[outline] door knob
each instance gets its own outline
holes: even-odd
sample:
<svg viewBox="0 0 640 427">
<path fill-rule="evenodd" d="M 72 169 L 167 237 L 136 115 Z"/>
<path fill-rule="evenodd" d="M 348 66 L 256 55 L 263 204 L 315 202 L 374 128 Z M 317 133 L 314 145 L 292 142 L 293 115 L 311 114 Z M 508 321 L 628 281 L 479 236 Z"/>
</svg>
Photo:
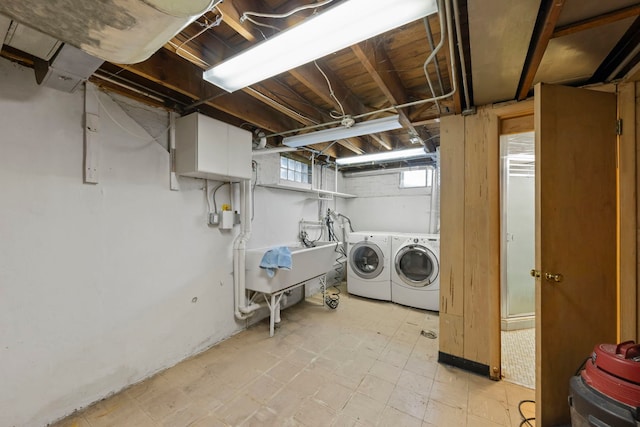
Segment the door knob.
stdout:
<svg viewBox="0 0 640 427">
<path fill-rule="evenodd" d="M 541 272 L 537 270 L 533 269 L 530 270 L 530 275 L 535 278 L 540 278 L 541 276 Z"/>
<path fill-rule="evenodd" d="M 545 273 L 545 279 L 550 282 L 555 282 L 557 283 L 562 282 L 563 278 L 562 274 L 556 273 Z"/>
</svg>

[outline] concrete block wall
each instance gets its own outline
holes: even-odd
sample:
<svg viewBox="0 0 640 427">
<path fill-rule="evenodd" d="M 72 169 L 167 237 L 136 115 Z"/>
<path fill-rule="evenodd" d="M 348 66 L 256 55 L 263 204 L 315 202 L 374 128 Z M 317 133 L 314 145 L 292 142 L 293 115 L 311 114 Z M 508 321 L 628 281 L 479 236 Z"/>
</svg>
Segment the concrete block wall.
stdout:
<svg viewBox="0 0 640 427">
<path fill-rule="evenodd" d="M 355 198 L 345 200 L 346 213 L 351 219 L 355 231 L 379 231 L 429 233 L 429 223 L 431 212 L 431 189 L 426 187 L 422 188 L 400 189 L 400 172 L 394 172 L 377 175 L 367 175 L 343 177 L 343 192 L 355 195 Z"/>
</svg>

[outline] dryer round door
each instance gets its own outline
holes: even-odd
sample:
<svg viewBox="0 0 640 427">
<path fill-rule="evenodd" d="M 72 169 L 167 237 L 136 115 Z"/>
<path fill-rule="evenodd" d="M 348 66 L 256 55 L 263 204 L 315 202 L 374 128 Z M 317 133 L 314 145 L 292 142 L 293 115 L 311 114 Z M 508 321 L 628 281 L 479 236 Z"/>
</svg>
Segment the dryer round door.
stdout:
<svg viewBox="0 0 640 427">
<path fill-rule="evenodd" d="M 380 275 L 384 267 L 384 256 L 380 247 L 375 244 L 366 241 L 362 241 L 355 244 L 352 248 L 349 255 L 349 266 L 355 274 L 364 279 L 374 279 Z"/>
<path fill-rule="evenodd" d="M 439 273 L 439 265 L 436 255 L 428 248 L 421 245 L 407 245 L 399 250 L 395 258 L 395 270 L 402 281 L 406 284 L 413 287 L 420 288 L 428 286 L 435 281 Z"/>
</svg>

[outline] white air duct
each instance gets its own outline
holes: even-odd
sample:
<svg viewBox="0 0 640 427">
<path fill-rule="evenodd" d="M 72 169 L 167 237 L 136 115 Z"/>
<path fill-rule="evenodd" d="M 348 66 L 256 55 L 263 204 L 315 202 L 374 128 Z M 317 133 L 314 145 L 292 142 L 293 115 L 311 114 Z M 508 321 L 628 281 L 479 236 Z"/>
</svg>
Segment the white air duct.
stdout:
<svg viewBox="0 0 640 427">
<path fill-rule="evenodd" d="M 74 92 L 82 83 L 88 79 L 104 61 L 68 44 L 64 44 L 50 61 L 35 58 L 34 67 L 37 84 L 68 92 Z"/>
<path fill-rule="evenodd" d="M 54 38 L 74 46 L 94 56 L 110 62 L 125 64 L 141 62 L 149 57 L 191 22 L 211 8 L 215 4 L 213 0 L 194 0 L 186 1 L 164 0 L 117 0 L 107 1 L 65 0 L 1 0 L 0 5 L 0 13 Z"/>
</svg>

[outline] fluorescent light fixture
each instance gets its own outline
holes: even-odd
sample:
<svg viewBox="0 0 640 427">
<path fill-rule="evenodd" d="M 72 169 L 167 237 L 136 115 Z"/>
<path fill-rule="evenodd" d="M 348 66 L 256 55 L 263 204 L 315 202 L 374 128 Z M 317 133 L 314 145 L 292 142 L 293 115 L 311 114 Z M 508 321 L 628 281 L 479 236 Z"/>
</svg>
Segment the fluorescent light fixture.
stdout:
<svg viewBox="0 0 640 427">
<path fill-rule="evenodd" d="M 417 148 L 400 150 L 385 152 L 348 157 L 336 159 L 336 164 L 340 166 L 343 165 L 349 165 L 365 163 L 372 163 L 391 160 L 403 160 L 415 158 L 428 157 L 432 155 L 432 153 L 427 153 L 423 147 Z"/>
<path fill-rule="evenodd" d="M 375 36 L 437 12 L 436 0 L 345 0 L 335 6 L 296 25 L 205 71 L 202 78 L 228 91 L 232 92 L 312 61 Z"/>
<path fill-rule="evenodd" d="M 331 141 L 382 132 L 390 130 L 402 128 L 398 115 L 381 118 L 357 123 L 350 127 L 342 127 L 327 129 L 294 136 L 283 138 L 282 144 L 291 147 L 300 147 L 312 144 Z"/>
</svg>

